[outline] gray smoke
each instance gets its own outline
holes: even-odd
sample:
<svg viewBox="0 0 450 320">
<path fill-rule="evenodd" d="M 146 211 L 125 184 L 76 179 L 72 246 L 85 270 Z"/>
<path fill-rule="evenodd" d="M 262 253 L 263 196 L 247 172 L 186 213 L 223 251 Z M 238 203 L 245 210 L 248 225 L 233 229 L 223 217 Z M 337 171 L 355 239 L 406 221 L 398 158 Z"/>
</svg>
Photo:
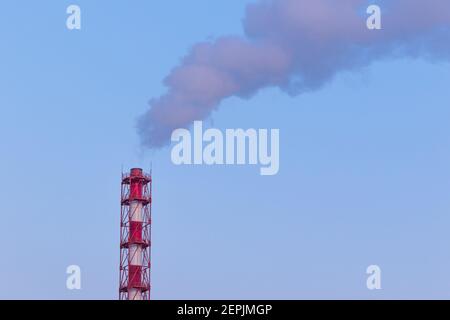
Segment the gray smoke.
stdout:
<svg viewBox="0 0 450 320">
<path fill-rule="evenodd" d="M 418 57 L 437 60 L 448 60 L 450 56 L 450 0 L 411 0 L 377 1 L 382 9 L 382 30 L 368 30 L 366 26 L 366 9 L 370 3 L 366 0 L 262 0 L 248 6 L 243 23 L 246 37 L 225 36 L 212 41 L 197 43 L 163 81 L 169 90 L 165 94 L 150 101 L 150 109 L 138 120 L 138 130 L 143 145 L 150 148 L 158 148 L 168 144 L 173 129 L 189 127 L 193 121 L 205 119 L 226 98 L 234 96 L 248 98 L 261 89 L 268 87 L 278 87 L 289 94 L 294 95 L 307 91 L 319 89 L 341 71 L 361 68 L 378 59 L 396 57 Z"/>
</svg>

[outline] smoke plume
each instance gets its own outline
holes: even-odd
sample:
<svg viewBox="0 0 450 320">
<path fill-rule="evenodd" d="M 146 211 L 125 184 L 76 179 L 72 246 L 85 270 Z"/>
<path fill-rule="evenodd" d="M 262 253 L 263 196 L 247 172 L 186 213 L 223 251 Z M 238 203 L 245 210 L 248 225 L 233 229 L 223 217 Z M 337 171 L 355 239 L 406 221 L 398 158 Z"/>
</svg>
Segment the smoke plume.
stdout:
<svg viewBox="0 0 450 320">
<path fill-rule="evenodd" d="M 379 59 L 405 57 L 445 60 L 450 59 L 450 0 L 414 0 L 376 1 L 382 11 L 382 30 L 369 30 L 366 26 L 367 8 L 371 3 L 365 0 L 261 0 L 247 6 L 243 24 L 246 37 L 226 36 L 214 40 L 195 44 L 178 66 L 173 69 L 163 82 L 167 87 L 167 93 L 150 101 L 150 109 L 138 120 L 138 130 L 143 145 L 150 148 L 159 148 L 170 142 L 171 132 L 177 128 L 189 127 L 194 120 L 205 119 L 225 99 L 232 96 L 249 98 L 259 90 L 268 87 L 277 87 L 291 95 L 319 89 L 341 71 L 349 71 L 364 67 Z"/>
</svg>

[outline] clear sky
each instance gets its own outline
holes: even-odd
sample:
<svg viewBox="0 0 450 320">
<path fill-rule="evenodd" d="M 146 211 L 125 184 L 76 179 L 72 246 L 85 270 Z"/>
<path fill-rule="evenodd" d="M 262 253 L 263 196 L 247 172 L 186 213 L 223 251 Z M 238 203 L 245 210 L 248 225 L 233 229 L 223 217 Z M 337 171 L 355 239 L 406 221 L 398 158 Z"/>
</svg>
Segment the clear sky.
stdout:
<svg viewBox="0 0 450 320">
<path fill-rule="evenodd" d="M 250 298 L 260 299 L 343 298 L 450 298 L 450 125 L 450 64 L 414 59 L 385 59 L 353 73 L 343 72 L 320 90 L 293 97 L 275 88 L 264 89 L 250 99 L 226 98 L 208 122 L 219 128 L 280 128 L 280 173 L 270 177 L 260 176 L 257 166 L 173 166 L 169 147 L 158 151 L 142 151 L 136 131 L 136 120 L 148 107 L 148 100 L 166 92 L 162 81 L 194 43 L 227 34 L 243 34 L 242 21 L 247 1 L 170 0 L 158 1 L 75 1 L 82 9 L 82 30 L 69 32 L 66 27 L 66 7 L 74 1 L 7 1 L 0 5 L 0 169 L 1 233 L 0 298 L 116 299 L 118 295 L 120 169 L 141 166 L 148 169 L 153 161 L 154 187 L 153 224 L 153 299 Z M 366 287 L 366 268 L 374 263 L 382 268 L 382 291 L 369 291 Z M 82 291 L 66 290 L 66 266 L 78 264 L 82 271 Z"/>
</svg>

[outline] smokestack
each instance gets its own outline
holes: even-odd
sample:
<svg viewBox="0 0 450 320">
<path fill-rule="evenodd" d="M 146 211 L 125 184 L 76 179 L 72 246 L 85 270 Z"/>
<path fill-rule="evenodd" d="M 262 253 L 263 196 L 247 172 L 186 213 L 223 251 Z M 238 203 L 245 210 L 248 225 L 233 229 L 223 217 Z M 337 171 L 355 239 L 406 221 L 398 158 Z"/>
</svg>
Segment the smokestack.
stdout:
<svg viewBox="0 0 450 320">
<path fill-rule="evenodd" d="M 121 201 L 120 245 L 120 271 L 119 300 L 150 300 L 151 236 L 151 188 L 152 180 L 151 175 L 144 173 L 142 169 L 138 168 L 130 169 L 130 174 L 122 174 Z"/>
</svg>

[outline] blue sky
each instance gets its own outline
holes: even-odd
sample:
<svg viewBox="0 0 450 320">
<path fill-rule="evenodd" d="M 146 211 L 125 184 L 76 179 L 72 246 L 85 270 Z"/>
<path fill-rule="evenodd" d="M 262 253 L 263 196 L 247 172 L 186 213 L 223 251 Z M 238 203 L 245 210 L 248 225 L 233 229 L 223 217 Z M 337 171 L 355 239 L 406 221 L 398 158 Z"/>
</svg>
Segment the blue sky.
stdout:
<svg viewBox="0 0 450 320">
<path fill-rule="evenodd" d="M 0 12 L 0 100 L 1 232 L 2 253 L 0 279 L 0 298 L 116 299 L 118 283 L 120 167 L 153 166 L 154 180 L 153 232 L 153 299 L 247 298 L 278 299 L 323 298 L 450 298 L 450 232 L 450 165 L 450 90 L 450 64 L 409 59 L 383 60 L 355 73 L 343 73 L 322 89 L 292 98 L 277 89 L 265 89 L 249 100 L 234 98 L 226 99 L 210 121 L 216 128 L 280 128 L 280 174 L 270 177 L 260 176 L 257 166 L 177 167 L 170 162 L 170 148 L 155 152 L 141 150 L 135 128 L 136 120 L 147 108 L 149 99 L 164 93 L 163 78 L 195 42 L 227 34 L 239 34 L 246 1 L 132 1 L 77 1 L 82 11 L 82 31 L 70 31 L 65 28 L 66 10 L 71 1 L 19 1 L 3 1 Z M 67 291 L 65 268 L 74 263 L 82 268 L 82 291 Z M 382 291 L 366 290 L 366 268 L 373 263 L 382 268 Z"/>
</svg>

